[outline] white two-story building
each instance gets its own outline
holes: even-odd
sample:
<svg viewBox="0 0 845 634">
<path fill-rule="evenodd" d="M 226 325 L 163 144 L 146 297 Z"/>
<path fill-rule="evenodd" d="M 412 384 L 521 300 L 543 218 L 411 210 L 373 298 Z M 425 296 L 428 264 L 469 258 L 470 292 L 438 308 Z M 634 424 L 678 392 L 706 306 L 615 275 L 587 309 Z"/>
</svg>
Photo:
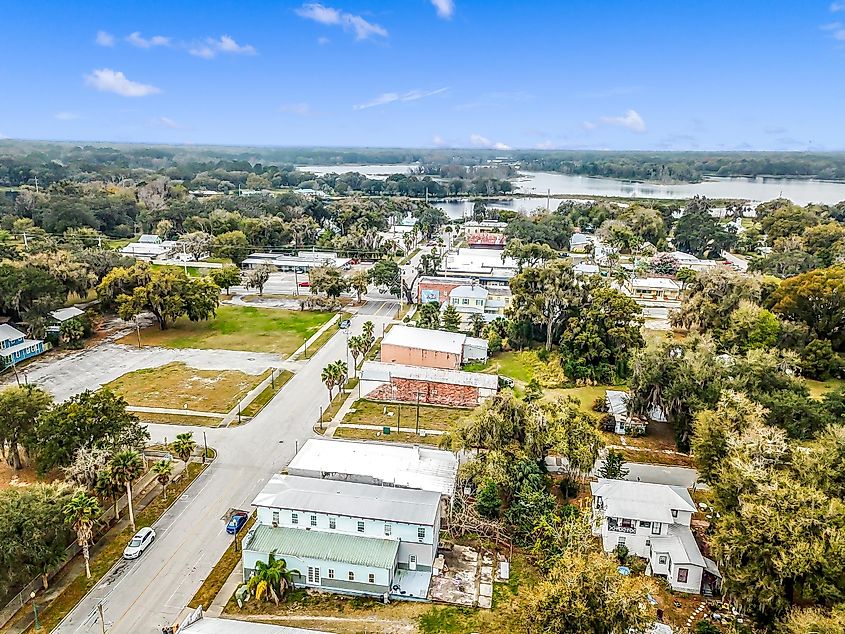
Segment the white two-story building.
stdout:
<svg viewBox="0 0 845 634">
<path fill-rule="evenodd" d="M 674 590 L 697 594 L 706 593 L 718 584 L 719 574 L 714 562 L 703 557 L 690 528 L 692 516 L 696 509 L 688 491 L 682 487 L 611 479 L 601 479 L 591 484 L 593 498 L 592 507 L 595 535 L 601 535 L 604 551 L 611 552 L 621 545 L 627 547 L 629 554 L 648 559 L 647 574 L 664 577 Z"/>
<path fill-rule="evenodd" d="M 438 492 L 288 475 L 274 475 L 252 503 L 257 509 L 257 522 L 243 540 L 243 572 L 245 581 L 253 574 L 257 560 L 267 561 L 271 551 L 278 558 L 285 559 L 288 569 L 298 571 L 297 585 L 350 594 L 422 600 L 426 599 L 439 541 L 441 497 Z"/>
</svg>

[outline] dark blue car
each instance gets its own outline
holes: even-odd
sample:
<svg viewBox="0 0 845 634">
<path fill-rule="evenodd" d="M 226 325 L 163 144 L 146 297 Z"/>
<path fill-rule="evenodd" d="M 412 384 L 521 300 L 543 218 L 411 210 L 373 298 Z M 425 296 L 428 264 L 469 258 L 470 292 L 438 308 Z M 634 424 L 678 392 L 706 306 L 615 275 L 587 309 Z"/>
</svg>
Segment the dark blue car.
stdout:
<svg viewBox="0 0 845 634">
<path fill-rule="evenodd" d="M 238 511 L 233 514 L 227 525 L 227 533 L 234 535 L 241 529 L 248 519 L 248 513 L 242 511 Z"/>
</svg>

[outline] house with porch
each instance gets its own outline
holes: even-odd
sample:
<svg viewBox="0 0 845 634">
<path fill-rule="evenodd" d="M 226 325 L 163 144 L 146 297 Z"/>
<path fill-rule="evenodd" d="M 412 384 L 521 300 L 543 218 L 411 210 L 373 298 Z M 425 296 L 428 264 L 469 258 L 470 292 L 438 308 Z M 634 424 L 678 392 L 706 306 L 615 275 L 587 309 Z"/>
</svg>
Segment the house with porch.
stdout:
<svg viewBox="0 0 845 634">
<path fill-rule="evenodd" d="M 611 553 L 619 546 L 627 547 L 628 553 L 648 560 L 646 574 L 665 578 L 673 590 L 695 594 L 708 594 L 718 586 L 720 577 L 715 563 L 703 556 L 690 527 L 692 516 L 696 508 L 687 490 L 684 487 L 601 478 L 591 484 L 594 534 L 601 537 L 604 550 Z"/>
<path fill-rule="evenodd" d="M 25 360 L 38 355 L 44 352 L 44 341 L 35 339 L 28 339 L 25 334 L 8 324 L 0 324 L 0 369 L 16 365 Z"/>
<path fill-rule="evenodd" d="M 426 600 L 439 541 L 441 504 L 439 492 L 289 475 L 274 475 L 252 503 L 257 509 L 257 522 L 243 539 L 243 573 L 245 582 L 253 574 L 258 560 L 267 561 L 271 552 L 287 562 L 288 569 L 297 571 L 296 585 L 347 594 L 414 600 Z"/>
<path fill-rule="evenodd" d="M 67 307 L 50 312 L 49 324 L 46 328 L 46 332 L 56 334 L 60 333 L 61 327 L 62 324 L 73 319 L 77 319 L 85 315 L 85 312 L 77 307 Z"/>
</svg>

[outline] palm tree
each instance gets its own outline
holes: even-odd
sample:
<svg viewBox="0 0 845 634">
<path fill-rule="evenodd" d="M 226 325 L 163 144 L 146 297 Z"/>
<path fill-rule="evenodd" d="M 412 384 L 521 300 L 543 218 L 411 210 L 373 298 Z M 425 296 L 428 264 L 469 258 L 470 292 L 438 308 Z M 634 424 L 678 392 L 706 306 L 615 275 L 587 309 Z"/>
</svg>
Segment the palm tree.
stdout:
<svg viewBox="0 0 845 634">
<path fill-rule="evenodd" d="M 329 392 L 329 398 L 331 403 L 333 396 L 332 391 L 335 384 L 335 380 L 336 376 L 334 368 L 334 364 L 330 364 L 321 369 L 321 380 L 326 386 Z"/>
<path fill-rule="evenodd" d="M 167 498 L 167 487 L 171 479 L 173 464 L 172 466 L 172 461 L 163 459 L 156 462 L 152 465 L 152 471 L 156 474 L 156 478 L 163 488 L 163 497 L 166 502 Z"/>
<path fill-rule="evenodd" d="M 351 354 L 352 354 L 354 362 L 353 368 L 354 372 L 353 376 L 357 376 L 357 360 L 359 356 L 365 353 L 367 348 L 368 348 L 366 338 L 362 335 L 358 335 L 349 338 L 348 346 Z"/>
<path fill-rule="evenodd" d="M 335 379 L 335 383 L 339 388 L 339 393 L 342 390 L 346 383 L 348 378 L 348 364 L 343 361 L 339 360 L 332 364 L 334 367 L 333 372 Z"/>
<path fill-rule="evenodd" d="M 112 459 L 110 466 L 111 475 L 115 482 L 121 483 L 126 487 L 130 524 L 133 531 L 136 529 L 132 496 L 132 481 L 138 478 L 143 473 L 143 462 L 139 453 L 134 450 L 124 450 L 114 455 Z"/>
<path fill-rule="evenodd" d="M 196 447 L 196 443 L 193 439 L 193 432 L 186 432 L 177 435 L 175 439 L 171 444 L 170 447 L 175 454 L 184 462 L 188 462 Z"/>
<path fill-rule="evenodd" d="M 120 519 L 118 502 L 119 498 L 123 491 L 123 484 L 116 481 L 112 476 L 110 466 L 106 465 L 99 473 L 94 486 L 95 493 L 103 499 L 107 497 L 111 499 L 114 509 L 114 518 L 116 523 Z"/>
<path fill-rule="evenodd" d="M 90 563 L 90 545 L 93 538 L 93 529 L 101 512 L 98 501 L 80 489 L 71 499 L 63 509 L 65 523 L 71 526 L 76 533 L 78 545 L 82 548 L 87 578 L 91 578 Z"/>
<path fill-rule="evenodd" d="M 268 562 L 257 561 L 255 571 L 247 583 L 247 587 L 258 601 L 270 597 L 277 606 L 280 599 L 284 597 L 288 591 L 294 588 L 294 575 L 301 576 L 299 570 L 288 570 L 284 559 L 276 559 L 275 554 L 276 550 L 269 553 Z"/>
<path fill-rule="evenodd" d="M 375 340 L 374 335 L 374 326 L 373 322 L 368 320 L 363 324 L 362 331 L 363 336 L 367 339 L 367 349 L 373 344 Z"/>
</svg>

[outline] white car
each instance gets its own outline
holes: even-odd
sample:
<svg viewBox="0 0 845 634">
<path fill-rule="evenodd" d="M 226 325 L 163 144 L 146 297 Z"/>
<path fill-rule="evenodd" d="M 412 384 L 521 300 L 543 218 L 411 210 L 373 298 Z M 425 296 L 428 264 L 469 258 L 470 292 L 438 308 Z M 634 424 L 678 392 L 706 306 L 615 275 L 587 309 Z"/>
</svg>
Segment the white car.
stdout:
<svg viewBox="0 0 845 634">
<path fill-rule="evenodd" d="M 139 530 L 127 546 L 123 553 L 123 558 L 129 560 L 138 558 L 150 545 L 156 537 L 155 531 L 152 528 L 146 527 Z"/>
</svg>

